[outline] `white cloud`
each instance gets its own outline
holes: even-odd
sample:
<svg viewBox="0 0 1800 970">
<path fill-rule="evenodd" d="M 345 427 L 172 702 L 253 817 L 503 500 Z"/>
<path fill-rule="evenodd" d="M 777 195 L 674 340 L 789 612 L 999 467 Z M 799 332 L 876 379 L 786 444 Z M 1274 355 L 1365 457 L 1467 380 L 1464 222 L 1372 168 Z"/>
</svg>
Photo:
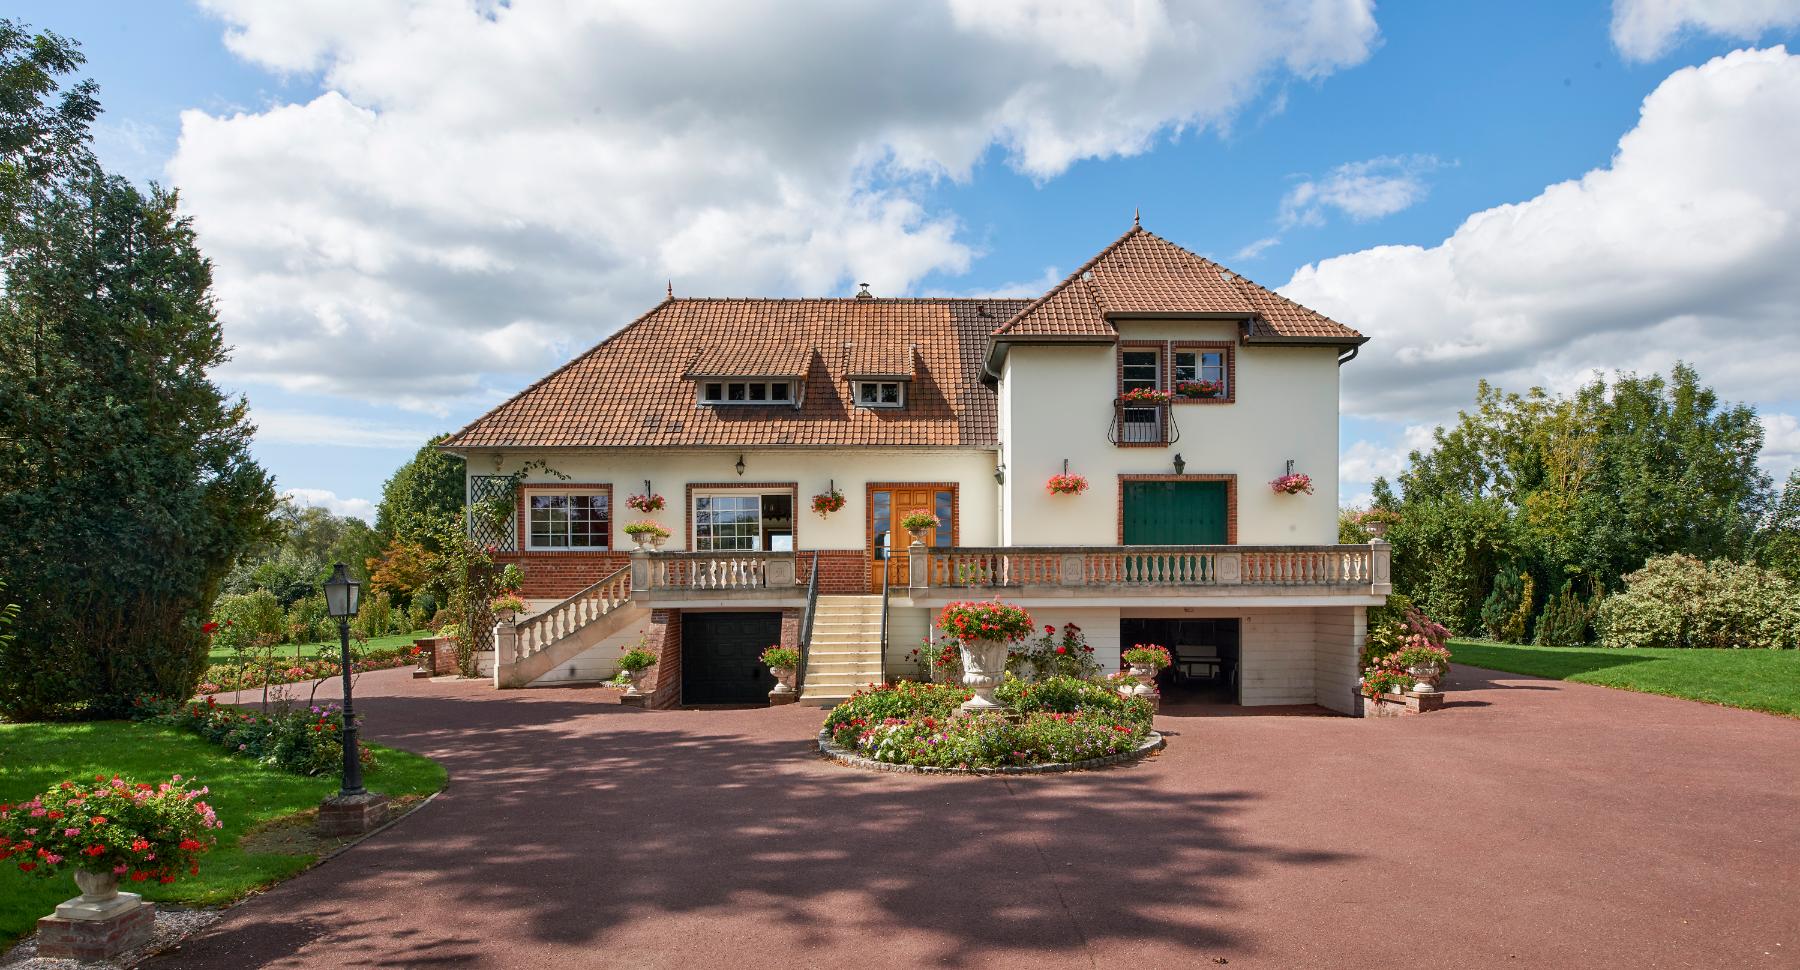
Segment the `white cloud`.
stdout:
<svg viewBox="0 0 1800 970">
<path fill-rule="evenodd" d="M 1379 157 L 1338 166 L 1322 179 L 1306 178 L 1296 184 L 1282 199 L 1279 216 L 1282 226 L 1307 225 L 1316 226 L 1325 223 L 1327 210 L 1334 209 L 1356 221 L 1367 221 L 1402 211 L 1426 197 L 1429 188 L 1423 177 L 1441 165 L 1436 156 L 1415 154 Z"/>
<path fill-rule="evenodd" d="M 1469 402 L 1478 377 L 1518 391 L 1533 385 L 1565 390 L 1598 371 L 1666 372 L 1677 359 L 1686 359 L 1728 400 L 1791 400 L 1794 374 L 1800 372 L 1800 345 L 1793 340 L 1800 302 L 1800 181 L 1794 174 L 1800 136 L 1800 58 L 1778 48 L 1737 52 L 1672 74 L 1645 100 L 1638 125 L 1623 137 L 1610 166 L 1547 188 L 1533 199 L 1476 213 L 1436 247 L 1382 246 L 1302 267 L 1281 292 L 1370 334 L 1372 340 L 1343 374 L 1346 413 L 1413 423 L 1440 423 Z"/>
<path fill-rule="evenodd" d="M 1392 481 L 1408 467 L 1408 455 L 1413 451 L 1428 451 L 1433 445 L 1434 425 L 1410 425 L 1403 430 L 1398 441 L 1386 444 L 1363 439 L 1355 442 L 1340 455 L 1340 481 L 1347 484 L 1367 486 L 1380 476 Z"/>
<path fill-rule="evenodd" d="M 1257 259 L 1267 250 L 1280 244 L 1281 240 L 1277 235 L 1258 239 L 1242 247 L 1233 255 L 1233 259 L 1245 261 Z"/>
<path fill-rule="evenodd" d="M 1377 35 L 1369 0 L 1230 0 L 1198 6 L 1137 0 L 1036 3 L 966 0 L 878 4 L 791 0 L 776 4 L 456 0 L 288 4 L 202 0 L 227 26 L 227 45 L 241 57 L 272 70 L 317 77 L 326 92 L 309 101 L 232 114 L 187 111 L 170 171 L 217 268 L 217 295 L 236 356 L 225 376 L 436 411 L 482 396 L 482 375 L 535 375 L 654 304 L 671 276 L 679 294 L 848 293 L 848 281 L 870 280 L 878 293 L 905 293 L 929 272 L 963 272 L 975 254 L 953 215 L 924 207 L 922 188 L 937 178 L 965 179 L 994 147 L 1017 171 L 1048 180 L 1078 160 L 1141 153 L 1162 137 L 1226 123 L 1273 78 L 1317 78 L 1367 58 Z"/>
<path fill-rule="evenodd" d="M 359 498 L 340 498 L 331 490 L 304 488 L 284 489 L 280 495 L 302 506 L 323 508 L 336 515 L 359 518 L 370 524 L 375 523 L 376 507 L 372 501 Z"/>
<path fill-rule="evenodd" d="M 1767 30 L 1800 26 L 1800 0 L 1614 0 L 1611 36 L 1615 45 L 1629 60 L 1648 61 L 1667 51 L 1684 31 L 1696 30 L 1741 41 L 1754 41 Z"/>
<path fill-rule="evenodd" d="M 423 445 L 435 432 L 418 428 L 388 424 L 361 418 L 257 408 L 253 407 L 251 419 L 257 429 L 255 437 L 260 444 L 326 445 L 338 447 L 400 448 L 415 449 Z"/>
<path fill-rule="evenodd" d="M 1800 467 L 1800 417 L 1783 412 L 1761 414 L 1760 418 L 1765 432 L 1765 445 L 1762 455 L 1764 467 L 1779 485 L 1784 482 L 1789 474 Z"/>
</svg>

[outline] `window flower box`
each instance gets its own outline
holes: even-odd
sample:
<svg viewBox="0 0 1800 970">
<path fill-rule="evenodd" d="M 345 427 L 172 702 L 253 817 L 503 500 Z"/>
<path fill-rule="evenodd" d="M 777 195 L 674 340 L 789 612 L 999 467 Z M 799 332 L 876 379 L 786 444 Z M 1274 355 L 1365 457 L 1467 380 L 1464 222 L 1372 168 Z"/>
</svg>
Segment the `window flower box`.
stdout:
<svg viewBox="0 0 1800 970">
<path fill-rule="evenodd" d="M 1175 392 L 1179 397 L 1190 400 L 1201 399 L 1214 399 L 1223 396 L 1224 386 L 1222 382 L 1209 380 L 1195 380 L 1191 381 L 1180 381 L 1175 386 Z"/>
<path fill-rule="evenodd" d="M 1137 387 L 1126 391 L 1120 396 L 1119 401 L 1124 404 L 1147 405 L 1158 405 L 1167 404 L 1172 400 L 1172 396 L 1169 392 L 1153 388 Z"/>
</svg>

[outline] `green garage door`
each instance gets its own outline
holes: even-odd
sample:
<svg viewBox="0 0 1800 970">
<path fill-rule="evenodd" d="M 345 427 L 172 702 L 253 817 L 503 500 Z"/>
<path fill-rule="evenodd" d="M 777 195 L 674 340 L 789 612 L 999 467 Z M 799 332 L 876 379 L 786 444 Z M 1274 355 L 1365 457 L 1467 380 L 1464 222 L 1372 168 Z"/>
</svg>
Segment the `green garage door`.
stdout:
<svg viewBox="0 0 1800 970">
<path fill-rule="evenodd" d="M 764 648 L 779 642 L 781 637 L 781 614 L 776 612 L 684 613 L 682 617 L 682 704 L 741 704 L 765 702 L 776 681 L 759 659 Z"/>
<path fill-rule="evenodd" d="M 1228 509 L 1226 483 L 1221 481 L 1195 482 L 1174 481 L 1128 482 L 1124 483 L 1124 544 L 1131 545 L 1225 544 L 1227 540 Z"/>
</svg>

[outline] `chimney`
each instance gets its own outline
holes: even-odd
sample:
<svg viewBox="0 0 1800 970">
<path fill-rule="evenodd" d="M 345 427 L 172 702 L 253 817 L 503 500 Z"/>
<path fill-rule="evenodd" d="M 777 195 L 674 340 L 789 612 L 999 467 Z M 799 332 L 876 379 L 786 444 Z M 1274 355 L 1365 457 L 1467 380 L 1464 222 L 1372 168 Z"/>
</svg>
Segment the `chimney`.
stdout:
<svg viewBox="0 0 1800 970">
<path fill-rule="evenodd" d="M 874 298 L 869 289 L 869 284 L 865 282 L 858 284 L 860 288 L 854 297 L 857 299 L 872 299 Z"/>
</svg>

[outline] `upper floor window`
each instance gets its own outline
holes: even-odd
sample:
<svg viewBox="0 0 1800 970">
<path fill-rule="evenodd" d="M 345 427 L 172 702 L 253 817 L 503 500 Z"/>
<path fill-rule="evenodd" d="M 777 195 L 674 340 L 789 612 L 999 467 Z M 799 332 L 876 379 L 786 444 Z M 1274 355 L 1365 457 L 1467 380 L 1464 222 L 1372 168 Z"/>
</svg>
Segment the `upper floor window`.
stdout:
<svg viewBox="0 0 1800 970">
<path fill-rule="evenodd" d="M 896 381 L 863 381 L 856 384 L 856 404 L 865 407 L 900 407 L 904 405 L 905 396 L 904 383 Z"/>
<path fill-rule="evenodd" d="M 694 548 L 698 551 L 793 551 L 793 494 L 787 491 L 766 493 L 733 490 L 728 492 L 696 495 L 694 499 Z"/>
<path fill-rule="evenodd" d="M 700 384 L 701 402 L 705 404 L 733 405 L 738 404 L 787 404 L 793 401 L 791 383 L 784 381 L 705 381 Z"/>
<path fill-rule="evenodd" d="M 1161 388 L 1160 370 L 1160 353 L 1154 349 L 1127 349 L 1121 353 L 1121 392 L 1137 389 L 1157 390 Z"/>
<path fill-rule="evenodd" d="M 610 496 L 605 493 L 549 493 L 534 491 L 528 493 L 528 549 L 590 549 L 603 550 L 610 547 Z"/>
<path fill-rule="evenodd" d="M 1233 397 L 1230 385 L 1233 373 L 1230 348 L 1178 347 L 1173 350 L 1172 365 L 1174 385 L 1172 389 L 1178 400 L 1229 400 Z"/>
</svg>

